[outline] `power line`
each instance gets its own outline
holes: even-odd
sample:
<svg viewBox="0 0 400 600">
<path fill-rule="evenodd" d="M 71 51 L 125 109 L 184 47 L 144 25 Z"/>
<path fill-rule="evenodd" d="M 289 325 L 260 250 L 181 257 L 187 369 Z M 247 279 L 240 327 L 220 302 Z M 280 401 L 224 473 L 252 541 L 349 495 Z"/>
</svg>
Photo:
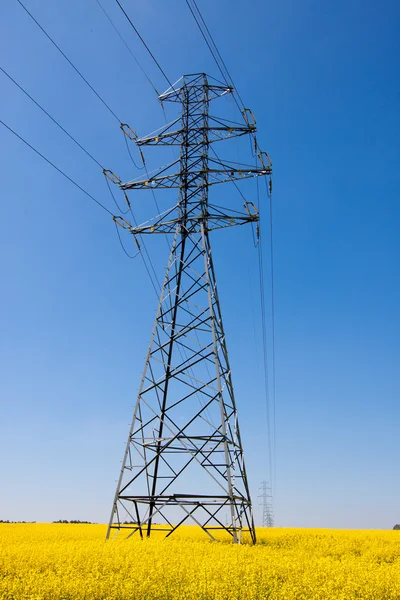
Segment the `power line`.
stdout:
<svg viewBox="0 0 400 600">
<path fill-rule="evenodd" d="M 260 297 L 261 318 L 262 328 L 262 339 L 263 355 L 264 373 L 265 399 L 267 420 L 268 456 L 270 476 L 271 480 L 273 475 L 272 463 L 273 461 L 272 455 L 271 434 L 270 398 L 269 389 L 269 376 L 268 359 L 267 336 L 265 301 L 264 271 L 263 264 L 262 239 L 262 232 L 260 227 L 260 234 L 258 248 L 258 261 L 259 275 Z M 257 180 L 257 198 L 259 198 L 259 192 L 258 177 Z"/>
<path fill-rule="evenodd" d="M 158 61 L 157 60 L 147 44 L 130 18 L 119 1 L 120 0 L 116 0 L 116 2 L 128 21 L 135 32 L 151 57 L 164 77 L 173 89 L 173 85 Z"/>
<path fill-rule="evenodd" d="M 157 96 L 160 95 L 158 91 L 151 80 L 148 75 L 139 62 L 129 46 L 112 20 L 102 5 L 99 0 L 96 0 L 97 3 L 106 17 L 117 34 L 125 46 L 135 62 L 138 66 L 149 83 L 155 92 Z"/>
<path fill-rule="evenodd" d="M 125 211 L 122 210 L 119 205 L 111 188 L 108 178 L 104 172 L 105 183 L 106 182 L 109 192 L 119 212 L 124 215 L 128 213 L 129 212 L 129 208 Z"/>
<path fill-rule="evenodd" d="M 21 0 L 16 0 L 46 36 L 49 40 L 60 53 L 67 61 L 76 72 L 92 91 L 103 104 L 107 109 L 119 123 L 123 123 L 116 114 L 98 93 L 72 62 L 56 43 L 47 32 L 40 24 L 24 5 Z"/>
<path fill-rule="evenodd" d="M 113 213 L 99 201 L 76 182 L 62 170 L 58 167 L 51 161 L 28 142 L 23 138 L 15 131 L 4 122 L 5 121 L 0 120 L 0 124 L 1 124 L 12 133 L 21 141 L 31 149 L 44 160 L 87 196 L 92 200 L 104 210 L 112 217 L 114 217 Z M 140 250 L 133 256 L 128 253 L 125 248 L 121 239 L 117 224 L 114 221 L 116 228 L 120 245 L 127 257 L 131 259 L 136 258 L 139 253 L 142 255 Z M 110 193 L 111 193 L 118 208 L 119 207 L 114 197 L 110 188 Z M 151 275 L 146 264 L 145 265 L 147 270 L 151 280 Z"/>
<path fill-rule="evenodd" d="M 121 126 L 122 122 L 116 114 L 93 87 L 61 49 L 24 5 L 21 0 L 17 0 L 22 7 L 56 48 L 93 92 L 118 122 Z M 18 87 L 28 95 L 34 103 L 54 121 L 74 142 L 104 170 L 104 167 L 86 150 L 46 111 L 20 86 L 10 77 Z M 126 46 L 156 92 L 158 94 L 156 89 L 147 75 L 139 63 L 113 23 L 101 4 L 100 4 L 99 0 L 96 0 L 102 10 Z M 128 152 L 132 161 L 136 168 L 141 169 L 134 160 L 127 143 Z M 125 141 L 126 141 L 126 135 L 123 129 Z"/>
<path fill-rule="evenodd" d="M 245 204 L 247 204 L 247 200 L 240 188 L 233 177 L 228 172 L 228 176 L 238 192 L 244 201 Z M 222 163 L 222 161 L 215 150 L 213 146 L 210 146 L 210 149 L 219 162 Z M 255 247 L 257 246 L 254 231 L 253 223 L 252 222 L 251 226 L 253 241 Z"/>
<path fill-rule="evenodd" d="M 247 202 L 247 200 L 246 198 L 240 189 L 235 180 L 228 172 L 228 175 L 238 192 L 244 201 Z M 213 146 L 210 146 L 210 148 L 214 155 L 221 164 L 222 162 L 222 161 L 215 150 Z"/>
<path fill-rule="evenodd" d="M 124 38 L 99 0 L 95 0 L 104 14 L 135 62 L 138 66 L 158 97 L 159 93 L 154 84 L 145 70 L 139 62 Z M 133 23 L 124 9 L 121 4 L 117 1 L 119 7 L 150 55 L 165 78 L 171 87 L 173 87 L 173 85 L 165 73 L 161 66 Z M 137 169 L 143 169 L 145 166 L 139 167 L 132 155 L 125 135 L 125 141 L 128 153 L 132 162 Z M 163 111 L 165 119 L 166 120 L 165 110 L 163 105 L 161 102 L 161 107 Z"/>
<path fill-rule="evenodd" d="M 131 160 L 135 167 L 139 170 L 145 168 L 144 165 L 141 167 L 139 167 L 134 159 L 130 150 L 129 145 L 127 139 L 127 137 L 124 133 L 124 138 L 127 150 Z"/>
<path fill-rule="evenodd" d="M 133 259 L 137 257 L 140 252 L 140 250 L 134 255 L 133 256 L 128 253 L 122 241 L 117 223 L 115 223 L 115 225 L 119 241 L 120 244 L 122 249 L 125 254 L 129 259 Z"/>
<path fill-rule="evenodd" d="M 238 109 L 245 121 L 244 112 L 247 110 L 238 89 L 235 84 L 232 77 L 220 52 L 217 45 L 197 4 L 196 0 L 191 0 L 196 9 L 202 24 L 200 24 L 188 0 L 185 0 L 207 45 L 226 84 L 234 89 L 232 96 L 235 103 Z M 257 142 L 255 134 L 254 135 L 256 149 L 261 150 Z M 215 53 L 209 44 L 211 43 L 215 51 Z M 237 96 L 240 102 L 241 107 L 236 97 Z M 207 38 L 206 33 L 208 34 L 209 40 Z M 223 69 L 226 71 L 224 75 Z"/>
<path fill-rule="evenodd" d="M 238 90 L 234 84 L 233 78 L 230 73 L 214 39 L 201 12 L 196 1 L 197 0 L 191 0 L 196 8 L 202 22 L 209 36 L 217 54 L 224 68 L 229 80 L 230 80 L 231 84 L 234 88 L 241 103 L 244 109 L 245 106 L 241 97 Z"/>
<path fill-rule="evenodd" d="M 93 196 L 77 183 L 69 176 L 46 157 L 33 146 L 23 138 L 19 134 L 0 119 L 0 123 L 13 134 L 21 141 L 38 155 L 56 170 L 60 173 L 75 186 L 98 205 L 104 210 L 111 216 L 114 217 L 113 213 L 105 206 Z"/>
<path fill-rule="evenodd" d="M 47 111 L 7 72 L 0 65 L 0 70 L 29 98 L 36 106 L 42 110 L 44 114 L 52 120 L 71 140 L 93 160 L 104 172 L 104 168 L 73 136 Z M 107 176 L 104 174 L 105 178 L 106 184 L 116 206 L 121 214 L 125 214 L 129 211 L 122 211 L 111 189 Z M 115 223 L 120 244 L 125 254 L 130 258 L 135 258 L 139 252 L 132 256 L 127 252 L 122 242 L 118 228 L 118 227 Z"/>
<path fill-rule="evenodd" d="M 217 58 L 214 53 L 206 36 L 188 0 L 185 0 L 188 7 L 191 12 L 194 19 L 203 37 L 205 42 L 209 49 L 224 80 L 227 86 L 230 87 L 231 84 L 228 82 L 226 76 L 223 71 Z"/>
<path fill-rule="evenodd" d="M 158 277 L 154 267 L 154 265 L 149 254 L 147 247 L 144 241 L 143 236 L 141 236 L 140 246 L 144 248 L 150 267 L 148 266 L 145 258 L 143 252 L 139 252 L 153 288 L 158 299 L 160 291 L 161 285 L 158 279 Z M 134 224 L 138 227 L 138 223 L 136 219 L 132 210 L 131 206 L 129 204 L 129 210 L 131 214 Z M 154 284 L 153 276 L 156 282 Z M 151 270 L 153 274 L 152 276 Z"/>
<path fill-rule="evenodd" d="M 197 12 L 199 19 L 195 14 L 194 10 L 190 4 L 189 0 L 185 0 L 213 58 L 225 82 L 233 87 L 235 92 L 232 95 L 234 101 L 245 120 L 245 105 L 214 39 L 200 10 L 196 0 L 191 1 Z M 272 425 L 273 433 L 273 444 L 274 478 L 275 476 L 275 458 L 276 454 L 275 437 L 275 410 L 276 406 L 275 363 L 275 298 L 274 287 L 273 242 L 272 203 L 271 195 L 269 192 L 270 204 L 270 246 L 271 268 L 271 309 L 272 331 L 272 387 L 273 409 L 273 421 Z M 262 320 L 265 374 L 267 413 L 268 422 L 270 421 L 269 408 L 269 386 L 268 367 L 265 310 L 265 298 L 263 268 L 261 235 L 260 237 L 258 251 L 260 278 L 261 300 Z M 261 152 L 254 133 L 255 151 Z M 272 478 L 271 449 L 269 446 L 271 478 Z M 258 178 L 257 180 L 257 196 L 259 196 Z M 236 98 L 236 94 L 241 104 L 241 108 Z M 270 446 L 270 434 L 269 437 L 269 444 Z"/>
<path fill-rule="evenodd" d="M 270 228 L 270 256 L 271 278 L 271 296 L 272 338 L 272 392 L 273 414 L 273 428 L 274 434 L 273 445 L 274 463 L 276 459 L 276 445 L 275 441 L 276 437 L 275 431 L 276 427 L 276 384 L 275 361 L 275 288 L 274 265 L 274 255 L 273 232 L 273 213 L 272 190 L 272 180 L 270 180 L 269 189 L 266 181 L 267 193 L 269 197 Z M 276 486 L 275 477 L 275 464 L 274 467 L 274 491 Z"/>
<path fill-rule="evenodd" d="M 40 110 L 58 126 L 60 130 L 64 132 L 87 156 L 103 170 L 104 168 L 97 159 L 78 142 L 58 121 L 45 109 L 13 78 L 4 68 L 0 66 L 0 70 L 34 103 Z"/>
<path fill-rule="evenodd" d="M 240 101 L 242 108 L 239 105 L 234 92 L 232 95 L 235 102 L 242 115 L 242 109 L 246 108 L 232 78 L 224 60 L 202 14 L 195 0 L 192 0 L 203 26 L 199 22 L 188 0 L 185 0 L 190 10 L 202 36 L 204 39 L 225 82 L 229 87 L 233 87 Z M 212 50 L 210 42 L 214 48 L 215 52 Z M 207 38 L 206 33 L 208 34 L 209 40 Z M 224 74 L 223 68 L 225 72 Z"/>
<path fill-rule="evenodd" d="M 20 5 L 70 65 L 120 124 L 122 121 L 78 69 L 21 1 L 17 0 Z M 55 169 L 111 215 L 114 216 L 110 211 L 64 172 L 1 120 L 0 123 L 16 136 Z M 2 69 L 4 73 L 65 133 L 99 166 L 104 170 L 101 164 L 72 136 L 38 103 L 7 73 Z M 173 87 L 171 82 L 168 78 L 153 54 L 140 34 L 119 2 L 116 0 L 120 8 L 123 12 L 133 28 L 171 87 Z M 158 92 L 119 32 L 98 0 L 96 0 L 102 10 L 140 68 L 158 95 Z M 157 295 L 157 289 L 154 283 L 153 278 L 142 252 L 140 252 L 146 269 L 154 289 Z M 144 243 L 143 244 L 152 271 L 159 286 L 155 269 Z M 119 211 L 120 209 L 117 203 L 109 185 L 108 186 L 109 190 Z M 125 253 L 130 257 L 123 246 L 118 229 L 117 229 L 119 240 Z M 135 162 L 127 145 L 128 152 L 135 166 L 139 168 Z M 135 222 L 136 220 L 130 207 L 129 209 Z"/>
</svg>

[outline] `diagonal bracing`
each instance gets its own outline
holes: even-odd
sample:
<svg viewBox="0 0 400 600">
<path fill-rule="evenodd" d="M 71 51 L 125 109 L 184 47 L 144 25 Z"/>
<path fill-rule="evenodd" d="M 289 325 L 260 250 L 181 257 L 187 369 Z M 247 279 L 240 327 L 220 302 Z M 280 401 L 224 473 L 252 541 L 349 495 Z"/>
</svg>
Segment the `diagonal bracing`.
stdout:
<svg viewBox="0 0 400 600">
<path fill-rule="evenodd" d="M 120 184 L 121 190 L 148 189 L 156 187 L 178 187 L 179 197 L 177 205 L 149 222 L 137 227 L 120 218 L 115 221 L 134 235 L 149 233 L 170 233 L 174 236 L 148 352 L 113 504 L 107 537 L 114 531 L 144 537 L 157 530 L 171 536 L 182 523 L 195 522 L 212 539 L 218 539 L 217 531 L 226 532 L 236 543 L 241 541 L 243 533 L 248 533 L 252 541 L 256 541 L 251 502 L 244 461 L 233 386 L 209 237 L 210 230 L 258 221 L 258 213 L 251 203 L 245 203 L 243 214 L 208 203 L 209 185 L 235 179 L 271 174 L 271 166 L 260 159 L 260 167 L 236 165 L 208 158 L 210 143 L 241 135 L 254 134 L 256 126 L 245 119 L 244 125 L 209 116 L 209 102 L 233 91 L 201 73 L 184 77 L 161 97 L 161 101 L 180 102 L 182 109 L 181 117 L 149 136 L 137 140 L 137 145 L 180 144 L 179 172 L 171 172 L 176 162 L 147 179 Z"/>
</svg>

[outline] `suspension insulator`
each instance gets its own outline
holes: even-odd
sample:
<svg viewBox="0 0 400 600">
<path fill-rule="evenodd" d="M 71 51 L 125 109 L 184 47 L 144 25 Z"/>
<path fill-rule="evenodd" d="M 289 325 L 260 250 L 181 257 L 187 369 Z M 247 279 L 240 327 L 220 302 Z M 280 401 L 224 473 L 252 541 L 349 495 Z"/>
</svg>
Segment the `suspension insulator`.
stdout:
<svg viewBox="0 0 400 600">
<path fill-rule="evenodd" d="M 135 131 L 127 124 L 125 124 L 121 123 L 120 126 L 121 129 L 126 136 L 131 140 L 136 140 L 138 136 L 137 135 Z"/>
<path fill-rule="evenodd" d="M 131 223 L 122 217 L 120 216 L 115 216 L 114 214 L 113 219 L 115 223 L 115 224 L 122 228 L 126 230 L 130 230 L 133 228 L 132 227 Z"/>
<path fill-rule="evenodd" d="M 256 120 L 254 115 L 250 109 L 249 108 L 245 108 L 241 111 L 243 116 L 243 117 L 247 125 L 251 126 L 255 126 L 256 124 Z"/>
<path fill-rule="evenodd" d="M 258 210 L 253 202 L 249 201 L 247 201 L 243 205 L 247 213 L 252 217 L 258 216 Z"/>
<path fill-rule="evenodd" d="M 265 168 L 270 167 L 272 167 L 272 162 L 269 156 L 266 152 L 262 151 L 260 151 L 258 155 L 258 157 L 262 166 Z"/>
<path fill-rule="evenodd" d="M 103 169 L 103 173 L 111 182 L 115 184 L 119 184 L 121 183 L 121 179 L 114 173 L 110 170 Z"/>
</svg>

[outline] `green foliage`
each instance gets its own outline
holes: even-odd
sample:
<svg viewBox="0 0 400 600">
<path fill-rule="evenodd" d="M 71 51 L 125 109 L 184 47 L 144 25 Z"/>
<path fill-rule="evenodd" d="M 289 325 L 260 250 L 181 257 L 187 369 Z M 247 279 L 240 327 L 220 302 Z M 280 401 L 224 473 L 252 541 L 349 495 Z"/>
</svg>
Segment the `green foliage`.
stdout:
<svg viewBox="0 0 400 600">
<path fill-rule="evenodd" d="M 72 520 L 71 521 L 65 520 L 59 520 L 57 521 L 53 521 L 53 523 L 61 524 L 59 523 L 68 524 L 93 524 L 93 523 L 88 521 Z"/>
</svg>

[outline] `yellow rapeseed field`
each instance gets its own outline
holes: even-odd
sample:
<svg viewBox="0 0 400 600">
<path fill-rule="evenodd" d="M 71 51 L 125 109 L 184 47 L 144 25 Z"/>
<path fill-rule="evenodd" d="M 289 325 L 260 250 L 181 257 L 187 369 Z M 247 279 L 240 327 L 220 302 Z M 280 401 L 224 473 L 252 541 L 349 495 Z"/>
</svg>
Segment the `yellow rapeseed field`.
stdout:
<svg viewBox="0 0 400 600">
<path fill-rule="evenodd" d="M 108 600 L 248 600 L 262 599 L 275 600 L 359 599 L 366 600 L 400 599 L 400 532 L 278 529 L 258 529 L 258 545 L 234 546 L 225 542 L 210 542 L 197 527 L 184 527 L 168 540 L 152 539 L 143 541 L 139 539 L 104 541 L 106 528 L 102 525 L 30 524 L 0 524 L 0 598 L 10 600 L 75 600 L 79 599 Z"/>
</svg>

